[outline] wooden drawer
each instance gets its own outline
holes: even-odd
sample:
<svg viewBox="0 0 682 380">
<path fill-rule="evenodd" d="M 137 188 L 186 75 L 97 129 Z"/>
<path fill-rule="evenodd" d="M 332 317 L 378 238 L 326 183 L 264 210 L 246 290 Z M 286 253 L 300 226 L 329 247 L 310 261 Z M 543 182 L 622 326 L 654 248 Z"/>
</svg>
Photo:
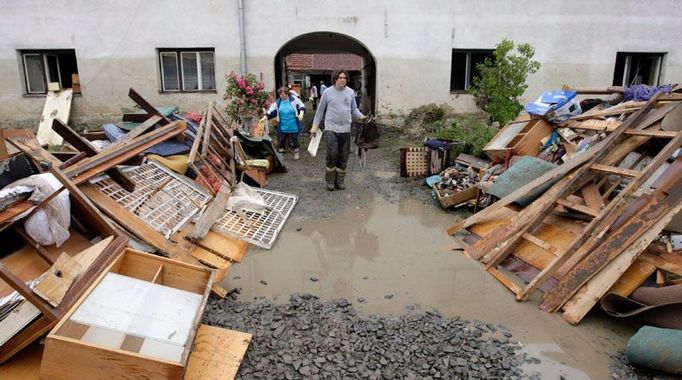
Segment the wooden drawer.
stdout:
<svg viewBox="0 0 682 380">
<path fill-rule="evenodd" d="M 184 376 L 213 280 L 213 273 L 207 269 L 126 248 L 102 274 L 47 336 L 41 367 L 41 379 L 71 379 L 76 378 L 99 379 L 134 378 L 159 379 L 180 379 Z M 232 372 L 233 377 L 250 340 L 250 334 L 237 333 L 238 351 L 236 367 Z M 211 361 L 205 352 L 203 361 Z M 228 330 L 220 329 L 229 334 Z"/>
</svg>

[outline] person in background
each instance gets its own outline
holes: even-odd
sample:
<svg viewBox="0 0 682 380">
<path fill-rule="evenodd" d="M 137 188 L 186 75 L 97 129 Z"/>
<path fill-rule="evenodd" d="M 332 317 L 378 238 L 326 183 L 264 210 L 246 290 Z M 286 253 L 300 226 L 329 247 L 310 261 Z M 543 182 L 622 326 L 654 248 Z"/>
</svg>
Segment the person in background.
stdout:
<svg viewBox="0 0 682 380">
<path fill-rule="evenodd" d="M 298 97 L 291 95 L 288 87 L 282 87 L 278 89 L 278 99 L 271 105 L 266 114 L 267 119 L 277 118 L 278 122 L 278 152 L 282 153 L 286 152 L 288 139 L 290 141 L 290 145 L 294 153 L 293 159 L 297 161 L 300 157 L 299 152 L 300 142 L 299 144 L 300 123 L 303 119 L 305 106 Z"/>
<path fill-rule="evenodd" d="M 310 97 L 312 105 L 312 109 L 315 110 L 316 110 L 316 104 L 318 96 L 318 94 L 317 87 L 313 84 L 310 89 Z"/>
<path fill-rule="evenodd" d="M 288 91 L 289 95 L 293 96 L 297 98 L 300 98 L 300 94 L 299 94 L 294 90 L 293 89 L 291 84 L 289 84 L 288 87 Z"/>
<path fill-rule="evenodd" d="M 354 91 L 346 86 L 349 74 L 345 71 L 335 71 L 332 75 L 333 86 L 328 88 L 321 96 L 320 103 L 315 115 L 311 132 L 314 138 L 319 131 L 320 122 L 324 122 L 325 130 L 323 135 L 326 145 L 326 167 L 325 180 L 327 190 L 332 191 L 336 188 L 340 190 L 345 189 L 345 180 L 347 163 L 351 144 L 351 122 L 353 118 L 362 120 L 366 117 L 358 110 Z"/>
<path fill-rule="evenodd" d="M 321 98 L 325 91 L 328 87 L 326 86 L 324 81 L 321 81 L 320 84 L 320 89 L 319 94 L 320 98 Z"/>
</svg>

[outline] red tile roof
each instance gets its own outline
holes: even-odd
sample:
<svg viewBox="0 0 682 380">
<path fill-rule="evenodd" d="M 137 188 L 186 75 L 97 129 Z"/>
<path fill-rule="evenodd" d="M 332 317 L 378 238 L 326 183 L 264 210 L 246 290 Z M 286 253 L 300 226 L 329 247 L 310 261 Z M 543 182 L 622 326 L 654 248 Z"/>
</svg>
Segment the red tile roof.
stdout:
<svg viewBox="0 0 682 380">
<path fill-rule="evenodd" d="M 286 57 L 286 66 L 289 71 L 329 71 L 345 69 L 346 70 L 362 70 L 363 58 L 353 54 L 292 54 Z"/>
</svg>

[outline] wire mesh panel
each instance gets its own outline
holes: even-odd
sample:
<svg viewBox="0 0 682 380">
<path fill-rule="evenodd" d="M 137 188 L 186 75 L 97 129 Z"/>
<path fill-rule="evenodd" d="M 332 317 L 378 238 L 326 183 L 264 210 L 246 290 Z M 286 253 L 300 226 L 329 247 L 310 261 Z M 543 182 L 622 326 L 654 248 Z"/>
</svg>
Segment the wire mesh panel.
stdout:
<svg viewBox="0 0 682 380">
<path fill-rule="evenodd" d="M 126 209 L 137 216 L 155 230 L 161 233 L 168 238 L 184 225 L 190 218 L 203 208 L 211 198 L 204 190 L 169 170 L 157 162 L 150 161 L 145 164 L 124 171 L 136 185 L 134 192 L 128 192 L 107 176 L 98 177 L 91 181 L 96 187 Z"/>
<path fill-rule="evenodd" d="M 227 210 L 212 227 L 214 231 L 228 235 L 234 236 L 248 242 L 267 249 L 271 248 L 278 235 L 298 200 L 298 196 L 262 189 L 255 189 L 264 199 L 266 204 L 272 209 L 263 213 L 259 213 L 243 210 L 243 214 L 247 220 L 246 224 L 236 211 Z"/>
</svg>

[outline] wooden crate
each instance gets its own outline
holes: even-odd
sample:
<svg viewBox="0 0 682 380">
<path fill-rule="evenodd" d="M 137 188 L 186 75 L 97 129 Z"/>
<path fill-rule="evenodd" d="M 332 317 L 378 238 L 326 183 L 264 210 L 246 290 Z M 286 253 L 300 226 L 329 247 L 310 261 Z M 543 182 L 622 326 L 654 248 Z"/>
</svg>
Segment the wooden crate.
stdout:
<svg viewBox="0 0 682 380">
<path fill-rule="evenodd" d="M 99 379 L 128 378 L 163 379 L 183 379 L 193 350 L 198 351 L 194 373 L 200 372 L 205 377 L 209 368 L 219 368 L 211 363 L 225 351 L 230 353 L 229 372 L 224 361 L 221 368 L 223 378 L 234 376 L 250 340 L 251 335 L 220 329 L 222 336 L 213 338 L 231 342 L 229 347 L 215 347 L 208 353 L 204 344 L 195 339 L 211 288 L 213 273 L 208 269 L 133 250 L 127 249 L 122 252 L 47 336 L 41 367 L 41 379 L 71 379 L 76 378 Z M 114 301 L 118 298 L 125 299 L 124 303 Z"/>
<path fill-rule="evenodd" d="M 443 209 L 445 209 L 459 205 L 463 203 L 476 197 L 477 191 L 477 187 L 473 187 L 457 192 L 447 195 L 443 194 L 434 184 L 432 187 L 440 204 Z"/>
<path fill-rule="evenodd" d="M 490 140 L 483 149 L 484 153 L 494 162 L 501 162 L 505 160 L 508 148 L 512 155 L 525 155 L 537 157 L 539 155 L 542 145 L 541 140 L 550 135 L 553 131 L 552 125 L 543 119 L 531 119 L 529 120 L 519 120 L 510 122 L 496 134 L 494 138 Z"/>
<path fill-rule="evenodd" d="M 425 176 L 429 174 L 429 153 L 427 147 L 409 147 L 409 148 L 400 148 L 400 172 L 402 177 Z"/>
</svg>

